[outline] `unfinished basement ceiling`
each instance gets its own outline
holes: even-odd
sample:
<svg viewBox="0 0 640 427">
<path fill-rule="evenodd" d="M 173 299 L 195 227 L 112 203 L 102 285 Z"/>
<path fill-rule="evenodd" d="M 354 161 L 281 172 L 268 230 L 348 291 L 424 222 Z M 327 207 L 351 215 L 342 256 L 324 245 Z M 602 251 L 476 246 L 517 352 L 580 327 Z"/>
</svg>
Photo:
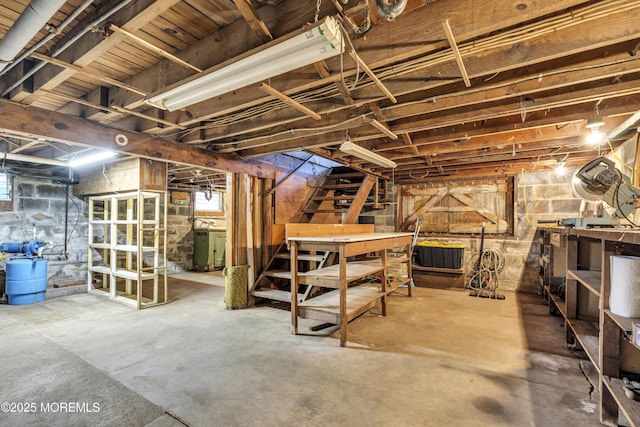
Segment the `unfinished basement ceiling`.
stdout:
<svg viewBox="0 0 640 427">
<path fill-rule="evenodd" d="M 25 45 L 0 75 L 1 102 L 0 144 L 3 151 L 59 160 L 86 148 L 117 148 L 120 152 L 165 160 L 189 178 L 198 168 L 227 170 L 239 160 L 254 166 L 261 157 L 301 150 L 401 180 L 509 175 L 525 170 L 544 170 L 564 161 L 569 166 L 578 166 L 611 148 L 608 144 L 594 145 L 585 143 L 587 120 L 597 114 L 603 118 L 612 148 L 636 134 L 637 122 L 626 120 L 640 109 L 640 62 L 636 53 L 640 44 L 640 1 L 618 0 L 587 1 L 559 0 L 553 2 L 498 0 L 408 0 L 404 9 L 392 22 L 379 15 L 375 0 L 347 1 L 286 0 L 278 1 L 220 0 L 184 0 L 67 1 Z M 335 16 L 344 28 L 345 53 L 171 112 L 150 105 L 144 100 L 236 60 L 249 51 L 256 52 L 316 21 L 320 22 L 327 16 Z M 343 154 L 338 148 L 346 138 L 397 163 L 395 171 Z M 6 34 L 28 7 L 30 0 L 5 0 L 0 7 L 0 50 Z M 136 136 L 130 145 L 115 145 L 109 128 Z M 260 88 L 263 83 L 286 96 L 282 99 Z M 362 61 L 358 67 L 351 54 L 353 50 Z"/>
</svg>

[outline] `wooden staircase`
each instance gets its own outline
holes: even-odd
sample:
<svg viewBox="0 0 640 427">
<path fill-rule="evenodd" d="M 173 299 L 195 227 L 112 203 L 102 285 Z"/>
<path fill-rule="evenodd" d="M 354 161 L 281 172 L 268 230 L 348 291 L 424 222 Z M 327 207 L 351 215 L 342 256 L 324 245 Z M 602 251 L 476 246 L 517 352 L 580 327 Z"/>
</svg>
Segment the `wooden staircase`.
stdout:
<svg viewBox="0 0 640 427">
<path fill-rule="evenodd" d="M 331 174 L 326 177 L 322 185 L 315 189 L 297 218 L 294 222 L 303 223 L 318 223 L 318 214 L 341 214 L 341 220 L 333 223 L 350 224 L 356 224 L 360 214 L 365 206 L 377 208 L 381 207 L 378 181 L 377 177 L 359 172 L 345 172 L 342 168 L 333 170 Z M 284 239 L 254 283 L 254 287 L 249 292 L 251 296 L 262 299 L 285 302 L 291 302 L 290 282 L 291 278 L 290 254 Z M 335 254 L 329 252 L 305 253 L 298 253 L 298 272 L 302 273 L 321 268 L 335 263 Z M 309 298 L 314 291 L 313 286 L 309 285 L 300 285 L 298 291 L 300 303 Z M 327 207 L 328 201 L 332 201 L 332 206 Z"/>
</svg>

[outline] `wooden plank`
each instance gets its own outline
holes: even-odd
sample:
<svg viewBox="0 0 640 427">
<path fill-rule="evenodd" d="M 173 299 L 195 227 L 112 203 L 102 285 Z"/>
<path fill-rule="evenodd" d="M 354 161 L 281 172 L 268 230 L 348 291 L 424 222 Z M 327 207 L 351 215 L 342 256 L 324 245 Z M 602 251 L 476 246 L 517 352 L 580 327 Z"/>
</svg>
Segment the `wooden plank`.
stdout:
<svg viewBox="0 0 640 427">
<path fill-rule="evenodd" d="M 126 37 L 141 45 L 166 58 L 171 61 L 190 69 L 198 73 L 203 71 L 200 68 L 196 67 L 161 48 L 160 48 L 149 42 L 119 27 L 112 23 L 109 28 L 114 31 L 122 33 Z"/>
<path fill-rule="evenodd" d="M 273 300 L 284 302 L 291 302 L 291 292 L 275 289 L 254 289 L 251 293 L 254 297 L 258 297 Z"/>
<path fill-rule="evenodd" d="M 359 216 L 366 201 L 375 183 L 377 183 L 378 178 L 371 175 L 367 175 L 361 185 L 355 197 L 352 201 L 348 210 L 342 220 L 342 224 L 353 224 L 357 223 Z"/>
<path fill-rule="evenodd" d="M 319 114 L 290 97 L 283 93 L 268 85 L 262 82 L 259 87 L 259 88 L 270 95 L 282 101 L 306 115 L 316 120 L 320 120 L 322 118 Z"/>
<path fill-rule="evenodd" d="M 329 236 L 350 234 L 359 233 L 373 233 L 375 228 L 375 224 L 318 224 L 296 223 L 287 223 L 285 226 L 285 235 L 287 240 L 292 237 L 317 236 Z"/>
<path fill-rule="evenodd" d="M 458 47 L 448 19 L 442 22 L 443 28 L 450 46 L 452 50 L 457 64 L 459 68 L 466 87 L 470 87 L 471 85 L 468 74 Z"/>
<path fill-rule="evenodd" d="M 267 42 L 273 40 L 273 36 L 271 34 L 264 21 L 258 17 L 257 13 L 251 1 L 247 0 L 232 0 L 241 13 L 251 28 L 265 44 Z"/>
<path fill-rule="evenodd" d="M 104 167 L 104 174 L 94 174 L 83 177 L 82 181 L 78 184 L 74 185 L 74 195 L 93 195 L 118 192 L 118 193 L 132 191 L 140 189 L 162 191 L 166 190 L 167 180 L 166 176 L 167 170 L 167 164 L 163 162 L 159 162 L 144 160 L 137 158 L 111 162 Z"/>
<path fill-rule="evenodd" d="M 299 313 L 298 300 L 298 261 L 297 257 L 298 253 L 298 247 L 297 242 L 291 242 L 290 253 L 291 251 L 291 293 L 291 300 L 290 298 L 291 306 L 291 312 L 292 332 L 294 335 L 298 333 L 298 317 Z"/>
<path fill-rule="evenodd" d="M 583 321 L 572 319 L 567 319 L 567 321 L 574 332 L 577 339 L 590 360 L 598 372 L 600 372 L 599 357 L 599 337 L 598 332 L 592 324 L 591 322 Z"/>
<path fill-rule="evenodd" d="M 606 375 L 602 377 L 603 385 L 610 391 L 617 404 L 617 408 L 621 410 L 625 417 L 632 427 L 640 427 L 640 402 L 628 398 L 625 393 L 624 382 L 620 379 Z M 616 416 L 615 419 L 610 418 L 602 421 L 608 421 L 617 424 L 618 419 Z"/>
<path fill-rule="evenodd" d="M 342 265 L 334 265 L 302 273 L 298 273 L 298 283 L 331 288 L 335 288 L 339 287 L 341 275 Z M 352 282 L 359 279 L 383 272 L 384 267 L 380 259 L 374 260 L 346 262 L 345 278 L 347 282 Z"/>
<path fill-rule="evenodd" d="M 69 70 L 87 75 L 88 76 L 101 82 L 107 83 L 111 85 L 125 89 L 146 97 L 149 94 L 145 91 L 111 78 L 81 67 L 62 61 L 58 59 L 34 52 L 30 56 L 36 59 L 50 63 Z"/>
<path fill-rule="evenodd" d="M 582 270 L 567 270 L 567 276 L 580 282 L 583 286 L 590 290 L 593 294 L 600 298 L 601 294 L 601 280 L 602 274 L 600 271 Z"/>
<path fill-rule="evenodd" d="M 299 304 L 300 317 L 340 324 L 340 310 L 341 302 L 339 290 L 335 290 L 310 299 Z M 376 305 L 386 295 L 376 286 L 361 285 L 348 288 L 346 295 L 346 314 L 347 321 L 344 326 L 354 318 L 371 308 L 371 304 Z"/>
<path fill-rule="evenodd" d="M 352 256 L 380 251 L 387 248 L 397 247 L 411 244 L 413 233 L 373 233 L 366 235 L 361 234 L 357 235 L 350 235 L 345 239 L 327 237 L 321 241 L 307 237 L 293 238 L 299 242 L 299 247 L 304 250 L 335 251 L 338 246 L 347 245 L 346 256 Z M 341 242 L 335 240 L 342 240 L 342 244 Z"/>
</svg>

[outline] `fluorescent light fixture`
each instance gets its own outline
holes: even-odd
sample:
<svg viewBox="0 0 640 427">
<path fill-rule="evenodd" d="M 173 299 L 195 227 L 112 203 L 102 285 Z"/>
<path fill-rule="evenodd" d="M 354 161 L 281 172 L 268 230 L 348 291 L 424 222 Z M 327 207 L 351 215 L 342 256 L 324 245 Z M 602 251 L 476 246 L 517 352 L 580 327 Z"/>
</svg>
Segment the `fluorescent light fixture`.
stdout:
<svg viewBox="0 0 640 427">
<path fill-rule="evenodd" d="M 150 97 L 146 102 L 159 108 L 174 111 L 194 104 L 270 78 L 293 70 L 340 54 L 344 51 L 344 42 L 338 24 L 334 17 L 327 17 L 300 34 L 286 36 L 269 44 L 265 48 L 225 66 L 215 69 L 200 77 L 195 76 L 192 80 L 176 85 L 157 95 Z"/>
<path fill-rule="evenodd" d="M 398 167 L 396 163 L 382 156 L 371 151 L 354 144 L 350 141 L 344 141 L 340 147 L 340 151 L 378 165 L 389 168 L 393 168 Z"/>
<path fill-rule="evenodd" d="M 109 159 L 116 156 L 116 153 L 111 151 L 101 151 L 96 153 L 84 156 L 77 157 L 69 161 L 67 165 L 72 168 L 76 168 L 84 166 L 93 163 Z"/>
</svg>

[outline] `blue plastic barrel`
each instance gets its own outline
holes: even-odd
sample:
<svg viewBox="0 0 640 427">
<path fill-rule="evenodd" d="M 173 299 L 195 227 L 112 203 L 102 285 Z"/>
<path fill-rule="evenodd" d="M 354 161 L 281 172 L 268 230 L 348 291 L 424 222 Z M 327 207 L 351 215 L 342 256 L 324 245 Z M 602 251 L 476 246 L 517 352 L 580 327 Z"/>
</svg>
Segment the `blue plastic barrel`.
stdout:
<svg viewBox="0 0 640 427">
<path fill-rule="evenodd" d="M 22 305 L 35 303 L 44 301 L 47 284 L 47 270 L 48 264 L 46 260 L 38 258 L 20 258 L 7 261 L 6 266 L 6 291 L 9 305 Z"/>
</svg>

